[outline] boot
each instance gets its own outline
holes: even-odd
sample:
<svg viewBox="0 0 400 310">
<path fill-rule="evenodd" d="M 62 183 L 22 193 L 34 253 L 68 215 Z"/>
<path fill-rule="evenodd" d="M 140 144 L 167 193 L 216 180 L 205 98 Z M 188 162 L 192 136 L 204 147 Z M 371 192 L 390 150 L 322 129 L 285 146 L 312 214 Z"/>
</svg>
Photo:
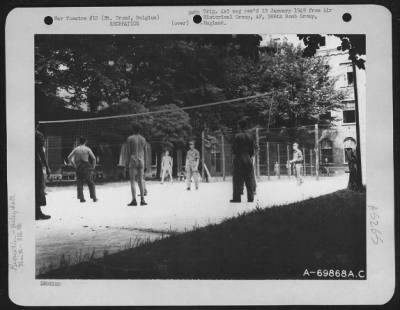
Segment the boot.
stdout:
<svg viewBox="0 0 400 310">
<path fill-rule="evenodd" d="M 134 199 L 127 205 L 130 206 L 137 206 L 137 202 L 136 199 Z"/>
<path fill-rule="evenodd" d="M 40 208 L 36 210 L 36 214 L 35 219 L 38 220 L 46 220 L 51 218 L 51 216 L 49 215 L 47 215 L 43 213 L 42 212 Z"/>
</svg>

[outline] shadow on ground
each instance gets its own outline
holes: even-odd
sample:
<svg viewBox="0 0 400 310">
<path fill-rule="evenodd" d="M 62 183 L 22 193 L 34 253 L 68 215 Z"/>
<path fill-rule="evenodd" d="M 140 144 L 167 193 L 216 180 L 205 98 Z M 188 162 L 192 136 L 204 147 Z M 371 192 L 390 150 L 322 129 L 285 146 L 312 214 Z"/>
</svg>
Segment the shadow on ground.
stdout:
<svg viewBox="0 0 400 310">
<path fill-rule="evenodd" d="M 256 210 L 225 221 L 217 225 L 211 225 L 194 231 L 173 236 L 118 253 L 71 266 L 67 266 L 36 276 L 41 279 L 304 279 L 303 274 L 305 270 L 328 269 L 354 271 L 365 270 L 366 261 L 365 220 L 366 198 L 365 192 L 353 192 L 346 189 L 331 194 L 283 206 Z"/>
</svg>

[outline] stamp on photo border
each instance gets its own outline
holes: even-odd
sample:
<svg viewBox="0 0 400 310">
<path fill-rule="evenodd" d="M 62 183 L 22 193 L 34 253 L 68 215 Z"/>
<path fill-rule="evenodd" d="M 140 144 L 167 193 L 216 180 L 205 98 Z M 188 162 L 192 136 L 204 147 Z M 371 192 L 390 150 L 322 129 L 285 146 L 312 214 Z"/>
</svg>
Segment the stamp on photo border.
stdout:
<svg viewBox="0 0 400 310">
<path fill-rule="evenodd" d="M 19 305 L 108 305 L 111 301 L 99 292 L 113 292 L 119 305 L 182 304 L 380 304 L 390 299 L 389 292 L 394 289 L 393 199 L 392 94 L 391 73 L 391 42 L 390 13 L 381 7 L 368 5 L 350 6 L 247 6 L 92 8 L 15 9 L 9 15 L 6 29 L 8 162 L 11 217 L 9 221 L 10 239 L 10 298 Z M 30 21 L 31 29 L 23 28 L 17 21 L 22 16 Z M 382 26 L 378 32 L 368 20 L 372 15 Z M 297 297 L 289 301 L 284 297 L 297 291 Z M 382 40 L 379 50 L 371 41 Z"/>
</svg>

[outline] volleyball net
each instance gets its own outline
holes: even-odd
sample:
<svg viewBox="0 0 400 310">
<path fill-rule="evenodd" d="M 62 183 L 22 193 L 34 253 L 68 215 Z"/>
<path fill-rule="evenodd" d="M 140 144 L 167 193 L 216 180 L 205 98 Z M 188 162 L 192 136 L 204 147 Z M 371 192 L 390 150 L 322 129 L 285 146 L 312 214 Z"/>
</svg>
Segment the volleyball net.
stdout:
<svg viewBox="0 0 400 310">
<path fill-rule="evenodd" d="M 52 174 L 51 181 L 63 181 L 67 182 L 75 180 L 74 171 L 67 159 L 73 148 L 77 146 L 80 135 L 86 137 L 91 148 L 96 156 L 98 165 L 95 172 L 95 179 L 107 181 L 115 181 L 127 178 L 124 172 L 126 139 L 131 133 L 130 127 L 133 122 L 139 124 L 141 134 L 147 139 L 147 156 L 146 177 L 156 179 L 160 177 L 161 158 L 167 149 L 174 160 L 173 178 L 184 178 L 185 155 L 188 148 L 188 141 L 193 140 L 201 155 L 200 164 L 203 180 L 225 179 L 232 175 L 232 146 L 235 135 L 238 131 L 237 124 L 240 119 L 247 119 L 248 131 L 252 134 L 255 144 L 255 157 L 254 162 L 255 172 L 258 177 L 274 177 L 291 176 L 293 172 L 289 162 L 293 157 L 292 143 L 297 142 L 303 154 L 303 175 L 318 176 L 334 172 L 335 167 L 342 169 L 347 161 L 336 154 L 345 151 L 335 150 L 334 137 L 339 130 L 333 125 L 309 125 L 273 128 L 273 108 L 269 99 L 271 94 L 266 93 L 236 99 L 215 101 L 210 103 L 188 105 L 169 104 L 147 109 L 141 104 L 131 101 L 121 102 L 94 113 L 70 110 L 57 119 L 39 120 L 39 129 L 45 136 L 45 151 Z M 68 114 L 68 118 L 61 117 Z"/>
</svg>

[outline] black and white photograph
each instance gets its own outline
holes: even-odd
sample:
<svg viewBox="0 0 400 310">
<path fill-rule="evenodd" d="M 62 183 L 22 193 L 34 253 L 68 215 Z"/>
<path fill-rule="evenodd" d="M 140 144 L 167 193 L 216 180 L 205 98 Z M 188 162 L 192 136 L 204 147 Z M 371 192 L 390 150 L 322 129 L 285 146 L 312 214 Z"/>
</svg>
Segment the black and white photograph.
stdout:
<svg viewBox="0 0 400 310">
<path fill-rule="evenodd" d="M 303 35 L 234 34 L 230 35 L 35 35 L 35 54 L 36 278 L 41 279 L 339 279 L 366 280 L 366 195 L 364 121 L 367 58 L 364 35 L 324 34 Z"/>
</svg>

